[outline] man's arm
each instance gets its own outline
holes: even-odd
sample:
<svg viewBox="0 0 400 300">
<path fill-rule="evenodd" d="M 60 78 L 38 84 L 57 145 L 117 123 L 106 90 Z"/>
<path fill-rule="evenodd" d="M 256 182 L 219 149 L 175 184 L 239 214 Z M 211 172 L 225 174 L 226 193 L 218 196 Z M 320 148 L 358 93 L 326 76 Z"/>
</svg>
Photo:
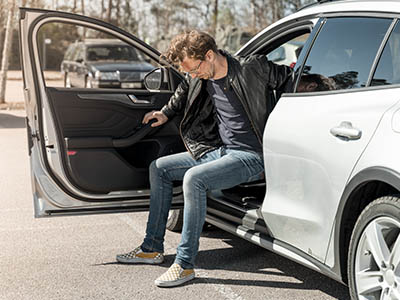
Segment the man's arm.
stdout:
<svg viewBox="0 0 400 300">
<path fill-rule="evenodd" d="M 178 86 L 174 93 L 171 97 L 169 101 L 161 110 L 162 113 L 170 119 L 175 115 L 181 112 L 184 108 L 186 104 L 188 94 L 189 84 L 187 80 L 183 80 Z"/>
<path fill-rule="evenodd" d="M 280 90 L 284 90 L 287 85 L 289 81 L 293 80 L 293 69 L 287 66 L 283 65 L 279 65 L 268 60 L 265 55 L 259 55 L 255 58 L 257 62 L 261 71 L 261 75 L 263 76 L 271 89 Z"/>
<path fill-rule="evenodd" d="M 183 80 L 178 86 L 174 93 L 171 97 L 168 103 L 159 111 L 152 111 L 147 113 L 144 117 L 142 123 L 146 124 L 153 119 L 157 119 L 157 121 L 150 125 L 153 127 L 157 127 L 165 123 L 175 115 L 183 110 L 186 103 L 188 90 L 189 85 L 187 81 Z"/>
</svg>

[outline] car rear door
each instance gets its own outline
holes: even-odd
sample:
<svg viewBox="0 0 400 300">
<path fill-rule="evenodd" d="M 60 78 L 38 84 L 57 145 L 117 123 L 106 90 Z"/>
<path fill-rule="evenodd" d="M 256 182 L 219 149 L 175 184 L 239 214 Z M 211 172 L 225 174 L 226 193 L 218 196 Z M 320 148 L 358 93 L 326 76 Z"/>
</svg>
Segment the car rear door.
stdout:
<svg viewBox="0 0 400 300">
<path fill-rule="evenodd" d="M 391 90 L 385 89 L 370 88 L 371 75 L 387 38 L 394 27 L 396 21 L 389 17 L 365 14 L 354 16 L 334 16 L 321 19 L 321 27 L 316 29 L 320 31 L 312 33 L 317 36 L 309 52 L 303 52 L 299 60 L 305 59 L 305 66 L 297 66 L 300 76 L 296 93 L 283 95 L 269 118 L 264 135 L 264 150 L 267 181 L 267 192 L 262 208 L 262 214 L 274 238 L 284 242 L 312 256 L 318 260 L 332 266 L 333 260 L 326 261 L 327 254 L 332 253 L 334 245 L 330 243 L 333 232 L 333 226 L 341 196 L 355 165 L 373 136 L 385 112 L 400 100 Z"/>
<path fill-rule="evenodd" d="M 87 38 L 103 39 L 108 38 L 118 39 L 135 48 L 157 68 L 159 53 L 155 50 L 132 35 L 110 24 L 91 18 L 74 14 L 44 10 L 20 8 L 20 43 L 23 74 L 29 152 L 31 164 L 33 194 L 36 217 L 77 214 L 120 212 L 146 210 L 149 206 L 149 194 L 148 167 L 151 161 L 161 156 L 180 151 L 184 148 L 180 139 L 178 127 L 179 119 L 171 120 L 160 128 L 153 129 L 148 126 L 143 126 L 141 122 L 145 113 L 154 110 L 159 110 L 168 100 L 182 76 L 174 70 L 162 68 L 162 88 L 156 92 L 140 89 L 65 88 L 64 83 L 59 71 L 59 60 L 46 58 L 45 53 L 62 59 L 63 53 L 71 43 Z M 181 206 L 181 190 L 179 186 L 174 189 L 173 207 Z M 44 39 L 52 39 L 52 44 L 44 43 Z M 111 74 L 102 74 L 105 79 Z M 49 72 L 50 67 L 58 69 Z"/>
</svg>

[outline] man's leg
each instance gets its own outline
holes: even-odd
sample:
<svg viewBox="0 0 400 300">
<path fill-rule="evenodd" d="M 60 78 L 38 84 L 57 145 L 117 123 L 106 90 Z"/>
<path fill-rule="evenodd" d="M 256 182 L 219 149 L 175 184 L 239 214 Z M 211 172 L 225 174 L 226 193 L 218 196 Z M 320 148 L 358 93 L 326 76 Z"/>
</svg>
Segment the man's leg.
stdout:
<svg viewBox="0 0 400 300">
<path fill-rule="evenodd" d="M 184 175 L 188 169 L 200 163 L 193 159 L 188 152 L 185 152 L 160 158 L 152 162 L 150 166 L 150 185 L 151 189 L 150 206 L 149 214 L 147 223 L 146 234 L 144 241 L 141 247 L 144 251 L 148 251 L 164 252 L 163 242 L 166 229 L 166 225 L 173 194 L 173 181 L 179 181 L 183 180 Z"/>
<path fill-rule="evenodd" d="M 206 212 L 206 192 L 209 190 L 229 188 L 241 183 L 253 180 L 263 172 L 263 164 L 262 160 L 257 154 L 249 152 L 233 150 L 228 150 L 215 160 L 191 167 L 185 174 L 183 180 L 184 202 L 184 221 L 181 240 L 177 250 L 177 255 L 173 266 L 155 282 L 158 286 L 176 286 L 194 278 L 193 264 L 198 251 L 200 235 L 204 224 Z"/>
<path fill-rule="evenodd" d="M 182 180 L 186 171 L 190 168 L 194 166 L 209 160 L 214 156 L 213 152 L 218 151 L 212 151 L 204 156 L 203 158 L 197 161 L 192 158 L 190 154 L 186 152 L 163 157 L 152 162 L 149 169 L 150 173 L 150 183 L 151 191 L 149 215 L 147 224 L 146 235 L 143 244 L 132 251 L 125 254 L 117 255 L 117 261 L 124 263 L 160 263 L 164 260 L 162 254 L 164 250 L 163 244 L 168 214 L 171 205 L 173 190 L 173 181 L 178 180 Z"/>
<path fill-rule="evenodd" d="M 206 194 L 208 190 L 225 189 L 230 188 L 244 182 L 252 181 L 254 177 L 261 174 L 264 170 L 262 160 L 257 154 L 249 152 L 233 150 L 227 150 L 227 153 L 219 159 L 196 166 L 187 171 L 184 177 L 183 185 L 184 195 L 184 221 L 181 241 L 178 247 L 175 262 L 182 266 L 184 269 L 189 268 L 193 268 L 195 258 L 198 250 L 200 235 L 205 221 L 206 209 Z"/>
</svg>

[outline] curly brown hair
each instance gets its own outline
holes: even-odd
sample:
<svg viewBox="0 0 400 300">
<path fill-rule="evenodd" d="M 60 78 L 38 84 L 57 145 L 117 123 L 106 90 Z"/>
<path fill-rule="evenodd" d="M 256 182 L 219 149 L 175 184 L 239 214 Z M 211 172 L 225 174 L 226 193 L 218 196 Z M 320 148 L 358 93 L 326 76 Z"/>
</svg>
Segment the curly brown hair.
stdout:
<svg viewBox="0 0 400 300">
<path fill-rule="evenodd" d="M 171 63 L 175 65 L 179 65 L 183 61 L 185 57 L 197 59 L 204 60 L 206 53 L 211 50 L 218 53 L 218 49 L 215 41 L 212 36 L 205 32 L 194 30 L 192 30 L 178 35 L 173 38 L 166 52 L 161 55 L 161 58 L 166 60 Z"/>
</svg>

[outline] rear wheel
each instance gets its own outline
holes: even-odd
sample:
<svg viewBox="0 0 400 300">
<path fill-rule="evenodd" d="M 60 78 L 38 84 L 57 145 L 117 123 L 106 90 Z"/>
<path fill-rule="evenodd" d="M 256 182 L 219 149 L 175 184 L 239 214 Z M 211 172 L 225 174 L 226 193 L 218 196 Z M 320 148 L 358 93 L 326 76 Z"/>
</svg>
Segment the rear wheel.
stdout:
<svg viewBox="0 0 400 300">
<path fill-rule="evenodd" d="M 389 196 L 380 198 L 372 202 L 365 208 L 357 221 L 351 238 L 349 251 L 348 268 L 350 292 L 352 299 L 369 300 L 385 300 L 400 299 L 400 206 L 400 198 L 397 196 Z"/>
<path fill-rule="evenodd" d="M 167 229 L 174 232 L 181 232 L 183 227 L 183 208 L 181 209 L 170 210 L 166 226 Z M 214 229 L 215 229 L 215 227 L 209 223 L 205 222 L 203 226 L 203 232 L 206 231 L 210 231 Z"/>
<path fill-rule="evenodd" d="M 182 230 L 183 226 L 183 209 L 177 209 L 175 210 L 170 210 L 166 226 L 167 229 L 174 232 L 179 232 Z"/>
</svg>

